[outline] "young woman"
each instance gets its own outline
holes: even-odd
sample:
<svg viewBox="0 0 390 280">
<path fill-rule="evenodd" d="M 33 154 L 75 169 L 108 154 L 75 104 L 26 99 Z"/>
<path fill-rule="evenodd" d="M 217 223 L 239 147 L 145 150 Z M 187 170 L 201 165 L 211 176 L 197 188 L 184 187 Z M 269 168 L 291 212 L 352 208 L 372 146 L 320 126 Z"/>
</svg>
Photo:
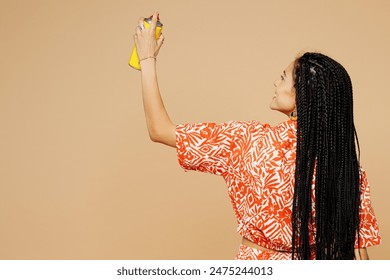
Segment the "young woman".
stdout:
<svg viewBox="0 0 390 280">
<path fill-rule="evenodd" d="M 370 192 L 366 174 L 360 163 L 360 150 L 353 119 L 353 102 L 351 81 L 347 72 L 338 62 L 320 53 L 304 53 L 290 63 L 281 76 L 274 84 L 276 89 L 270 108 L 286 115 L 288 119 L 274 127 L 254 121 L 245 122 L 233 121 L 220 124 L 212 123 L 202 123 L 175 125 L 170 119 L 164 107 L 158 87 L 156 69 L 156 57 L 164 41 L 163 34 L 157 41 L 154 36 L 158 13 L 154 13 L 151 27 L 146 30 L 141 17 L 134 36 L 141 67 L 143 99 L 148 130 L 151 140 L 176 148 L 180 165 L 185 169 L 211 173 L 222 176 L 226 181 L 229 193 L 238 222 L 238 232 L 243 238 L 235 259 L 368 259 L 366 247 L 381 244 L 377 222 L 370 201 Z M 355 145 L 355 136 L 359 151 L 358 160 Z"/>
</svg>

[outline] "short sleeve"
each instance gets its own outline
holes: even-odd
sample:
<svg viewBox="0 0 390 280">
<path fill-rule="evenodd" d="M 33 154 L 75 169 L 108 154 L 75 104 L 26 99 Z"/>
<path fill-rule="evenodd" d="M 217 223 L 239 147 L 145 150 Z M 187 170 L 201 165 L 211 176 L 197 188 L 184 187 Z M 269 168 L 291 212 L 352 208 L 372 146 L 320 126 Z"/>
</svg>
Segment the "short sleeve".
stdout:
<svg viewBox="0 0 390 280">
<path fill-rule="evenodd" d="M 201 123 L 177 125 L 176 128 L 176 142 L 177 156 L 179 163 L 184 170 L 192 170 L 220 175 L 224 175 L 228 169 L 228 164 L 231 153 L 232 143 L 236 133 L 240 126 L 239 122 L 233 121 L 219 124 L 213 123 Z"/>
<path fill-rule="evenodd" d="M 360 165 L 361 191 L 361 199 L 359 211 L 360 221 L 359 239 L 355 242 L 355 248 L 358 248 L 358 241 L 361 248 L 365 248 L 371 246 L 377 245 L 381 243 L 381 238 L 379 234 L 379 229 L 376 217 L 373 209 L 371 204 L 370 195 L 370 186 L 368 182 L 366 173 L 364 169 Z"/>
</svg>

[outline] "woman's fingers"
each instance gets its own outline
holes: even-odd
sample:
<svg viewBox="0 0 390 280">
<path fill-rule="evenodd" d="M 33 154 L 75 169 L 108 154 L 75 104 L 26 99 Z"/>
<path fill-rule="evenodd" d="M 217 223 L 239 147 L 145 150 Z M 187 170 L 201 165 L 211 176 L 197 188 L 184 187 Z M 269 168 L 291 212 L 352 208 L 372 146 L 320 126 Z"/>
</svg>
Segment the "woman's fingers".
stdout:
<svg viewBox="0 0 390 280">
<path fill-rule="evenodd" d="M 140 18 L 139 18 L 138 22 L 138 26 L 142 28 L 142 29 L 146 28 L 144 26 L 144 18 L 142 17 Z"/>
<path fill-rule="evenodd" d="M 140 30 L 139 26 L 137 26 L 135 32 L 135 34 L 139 36 L 140 34 L 141 36 L 141 28 Z"/>
<path fill-rule="evenodd" d="M 159 39 L 157 41 L 157 48 L 159 49 L 162 45 L 165 39 L 164 35 L 161 33 Z"/>
<path fill-rule="evenodd" d="M 158 15 L 158 13 L 159 12 L 155 11 L 152 17 L 151 24 L 150 23 L 150 28 L 153 32 L 154 34 L 156 27 Z"/>
<path fill-rule="evenodd" d="M 165 38 L 163 34 L 161 32 L 159 39 L 157 41 L 157 45 L 155 53 L 156 57 L 157 55 L 158 54 L 161 47 L 163 43 Z"/>
</svg>

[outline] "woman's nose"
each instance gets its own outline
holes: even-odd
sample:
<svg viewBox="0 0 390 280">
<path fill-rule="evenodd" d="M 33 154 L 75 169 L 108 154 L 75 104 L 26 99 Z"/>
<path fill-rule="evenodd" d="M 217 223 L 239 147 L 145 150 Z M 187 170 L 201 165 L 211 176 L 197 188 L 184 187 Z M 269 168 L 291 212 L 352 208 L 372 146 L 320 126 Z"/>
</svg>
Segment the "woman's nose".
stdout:
<svg viewBox="0 0 390 280">
<path fill-rule="evenodd" d="M 277 87 L 276 83 L 277 81 L 276 79 L 273 84 L 276 88 Z"/>
</svg>

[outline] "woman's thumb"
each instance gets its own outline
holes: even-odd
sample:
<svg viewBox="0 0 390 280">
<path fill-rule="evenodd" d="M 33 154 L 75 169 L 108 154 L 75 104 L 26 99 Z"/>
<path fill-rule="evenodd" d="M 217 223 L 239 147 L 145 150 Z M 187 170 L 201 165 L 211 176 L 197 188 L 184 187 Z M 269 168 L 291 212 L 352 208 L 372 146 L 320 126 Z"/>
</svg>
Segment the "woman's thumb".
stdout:
<svg viewBox="0 0 390 280">
<path fill-rule="evenodd" d="M 161 33 L 158 40 L 157 41 L 157 45 L 159 49 L 163 43 L 165 38 L 163 34 Z"/>
</svg>

